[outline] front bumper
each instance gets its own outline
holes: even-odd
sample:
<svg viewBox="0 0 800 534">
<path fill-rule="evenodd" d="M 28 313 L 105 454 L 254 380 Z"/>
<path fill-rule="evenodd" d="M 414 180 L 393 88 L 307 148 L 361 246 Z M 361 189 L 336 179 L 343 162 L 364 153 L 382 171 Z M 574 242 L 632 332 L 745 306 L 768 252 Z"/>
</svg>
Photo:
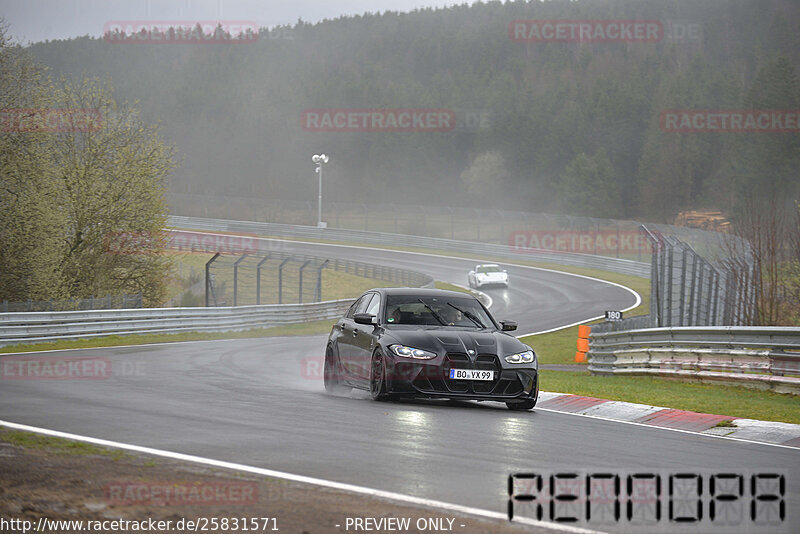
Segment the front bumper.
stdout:
<svg viewBox="0 0 800 534">
<path fill-rule="evenodd" d="M 483 287 L 508 287 L 508 280 L 496 280 L 490 281 L 486 280 L 484 281 L 476 280 L 476 285 L 478 288 Z"/>
<path fill-rule="evenodd" d="M 497 355 L 481 354 L 471 358 L 465 354 L 449 353 L 436 363 L 395 360 L 387 362 L 387 387 L 389 392 L 401 396 L 409 396 L 439 398 L 457 398 L 477 400 L 522 400 L 537 397 L 538 372 L 535 366 L 517 366 L 513 368 L 503 367 Z M 448 377 L 452 368 L 461 369 L 490 370 L 494 372 L 494 379 L 490 381 L 453 380 Z"/>
</svg>

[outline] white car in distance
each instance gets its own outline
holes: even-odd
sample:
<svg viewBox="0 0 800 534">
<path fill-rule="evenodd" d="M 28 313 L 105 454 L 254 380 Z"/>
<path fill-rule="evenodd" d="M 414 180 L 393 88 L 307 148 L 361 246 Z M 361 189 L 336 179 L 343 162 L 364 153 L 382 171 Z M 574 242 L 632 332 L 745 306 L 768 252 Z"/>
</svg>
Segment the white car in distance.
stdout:
<svg viewBox="0 0 800 534">
<path fill-rule="evenodd" d="M 508 275 L 506 270 L 502 269 L 496 264 L 483 264 L 477 266 L 468 273 L 468 282 L 470 287 L 479 289 L 485 286 L 502 286 L 507 288 L 509 284 Z"/>
</svg>

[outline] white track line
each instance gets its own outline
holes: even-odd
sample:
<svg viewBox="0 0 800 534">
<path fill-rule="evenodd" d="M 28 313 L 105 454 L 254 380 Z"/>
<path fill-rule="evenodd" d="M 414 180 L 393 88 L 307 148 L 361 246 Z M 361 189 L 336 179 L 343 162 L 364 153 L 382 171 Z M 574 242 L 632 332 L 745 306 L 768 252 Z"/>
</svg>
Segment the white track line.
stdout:
<svg viewBox="0 0 800 534">
<path fill-rule="evenodd" d="M 40 434 L 94 444 L 100 446 L 132 451 L 171 459 L 244 472 L 345 491 L 420 506 L 430 507 L 496 520 L 507 520 L 507 515 L 503 513 L 406 495 L 392 492 L 332 481 L 240 464 L 118 442 L 84 436 L 10 422 L 0 420 L 0 426 Z M 525 518 L 515 518 L 514 522 L 565 532 L 580 534 L 595 534 L 600 532 L 556 523 L 552 523 Z"/>
<path fill-rule="evenodd" d="M 543 408 L 537 406 L 534 410 L 561 414 L 595 419 L 605 421 L 631 425 L 653 429 L 661 430 L 665 430 L 703 437 L 709 437 L 727 440 L 742 442 L 759 445 L 764 445 L 788 449 L 798 452 L 800 452 L 799 448 L 781 444 L 735 437 L 710 434 L 706 434 L 702 432 L 666 427 L 630 421 L 619 420 L 603 416 L 599 416 L 572 412 L 566 412 L 553 409 Z"/>
</svg>

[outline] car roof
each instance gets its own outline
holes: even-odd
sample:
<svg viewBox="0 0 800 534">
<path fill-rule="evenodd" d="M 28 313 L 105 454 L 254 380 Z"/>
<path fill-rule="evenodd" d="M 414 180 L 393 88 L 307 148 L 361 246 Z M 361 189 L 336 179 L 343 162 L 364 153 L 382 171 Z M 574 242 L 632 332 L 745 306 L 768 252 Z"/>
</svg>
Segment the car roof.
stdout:
<svg viewBox="0 0 800 534">
<path fill-rule="evenodd" d="M 388 296 L 397 295 L 427 297 L 448 297 L 452 298 L 459 297 L 470 297 L 475 298 L 473 295 L 466 293 L 454 291 L 429 288 L 390 287 L 392 288 L 375 288 L 368 291 L 378 292 Z"/>
<path fill-rule="evenodd" d="M 499 267 L 499 265 L 497 264 L 480 264 L 476 266 L 479 267 Z"/>
</svg>

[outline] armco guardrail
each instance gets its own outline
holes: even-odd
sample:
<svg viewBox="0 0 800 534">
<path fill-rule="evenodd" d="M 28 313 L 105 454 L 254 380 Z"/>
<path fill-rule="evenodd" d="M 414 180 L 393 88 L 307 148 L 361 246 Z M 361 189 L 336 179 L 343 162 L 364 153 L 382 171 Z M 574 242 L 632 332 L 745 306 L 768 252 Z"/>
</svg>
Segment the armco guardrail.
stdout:
<svg viewBox="0 0 800 534">
<path fill-rule="evenodd" d="M 688 378 L 712 382 L 721 382 L 791 393 L 800 394 L 800 328 L 794 327 L 688 327 L 658 328 L 609 332 L 592 332 L 590 336 L 589 371 L 599 375 L 654 375 L 679 378 Z"/>
<path fill-rule="evenodd" d="M 284 304 L 253 306 L 202 308 L 167 308 L 112 310 L 94 310 L 63 312 L 25 312 L 0 314 L 0 346 L 12 344 L 51 341 L 59 339 L 89 338 L 113 335 L 164 333 L 177 333 L 189 331 L 231 331 L 338 318 L 352 304 L 353 298 L 308 304 Z"/>
<path fill-rule="evenodd" d="M 649 263 L 589 254 L 547 251 L 547 250 L 520 251 L 506 245 L 454 240 L 421 236 L 329 228 L 249 221 L 241 221 L 175 216 L 170 216 L 168 222 L 170 227 L 221 232 L 249 233 L 276 237 L 310 239 L 328 241 L 340 241 L 388 246 L 450 251 L 515 260 L 525 260 L 586 267 L 649 278 L 651 268 Z"/>
</svg>

